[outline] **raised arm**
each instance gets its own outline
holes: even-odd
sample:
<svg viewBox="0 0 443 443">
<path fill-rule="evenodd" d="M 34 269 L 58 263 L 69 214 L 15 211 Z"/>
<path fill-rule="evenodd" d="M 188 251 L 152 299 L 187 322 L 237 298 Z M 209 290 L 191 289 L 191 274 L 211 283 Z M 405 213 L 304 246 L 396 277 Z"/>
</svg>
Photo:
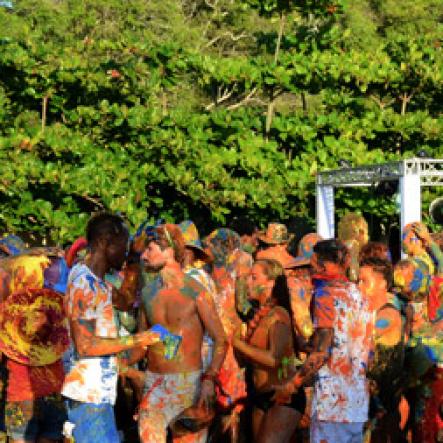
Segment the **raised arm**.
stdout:
<svg viewBox="0 0 443 443">
<path fill-rule="evenodd" d="M 422 240 L 426 247 L 430 252 L 433 257 L 437 262 L 437 271 L 439 275 L 443 275 L 443 253 L 437 243 L 433 241 L 433 240 L 426 226 L 422 223 L 415 223 L 414 226 L 414 231 L 417 236 Z"/>
</svg>

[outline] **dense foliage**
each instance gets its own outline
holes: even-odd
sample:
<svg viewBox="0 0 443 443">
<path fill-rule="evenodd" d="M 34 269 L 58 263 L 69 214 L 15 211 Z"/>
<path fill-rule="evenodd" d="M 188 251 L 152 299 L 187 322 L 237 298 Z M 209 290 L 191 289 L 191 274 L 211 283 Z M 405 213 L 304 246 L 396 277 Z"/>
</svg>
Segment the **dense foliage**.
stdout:
<svg viewBox="0 0 443 443">
<path fill-rule="evenodd" d="M 0 8 L 0 231 L 29 232 L 56 242 L 65 242 L 80 234 L 91 211 L 108 209 L 122 213 L 135 226 L 147 216 L 179 221 L 190 216 L 207 229 L 237 214 L 246 214 L 257 223 L 303 217 L 311 224 L 314 218 L 316 171 L 337 167 L 341 159 L 356 165 L 414 156 L 422 148 L 433 157 L 443 157 L 443 9 L 439 0 L 353 0 L 285 0 L 130 0 L 123 2 L 116 0 L 16 0 L 12 9 Z M 338 192 L 338 209 L 354 208 L 389 226 L 397 220 L 395 198 L 379 198 L 374 189 Z M 424 209 L 434 194 L 429 189 L 424 194 Z"/>
</svg>

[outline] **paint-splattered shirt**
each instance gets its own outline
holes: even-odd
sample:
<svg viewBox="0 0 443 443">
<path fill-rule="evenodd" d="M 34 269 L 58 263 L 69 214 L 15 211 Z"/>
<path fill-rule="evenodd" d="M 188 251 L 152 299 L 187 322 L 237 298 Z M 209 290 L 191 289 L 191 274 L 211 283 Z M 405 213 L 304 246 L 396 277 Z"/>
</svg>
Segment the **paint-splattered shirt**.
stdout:
<svg viewBox="0 0 443 443">
<path fill-rule="evenodd" d="M 78 264 L 70 271 L 67 294 L 67 314 L 71 320 L 95 320 L 95 335 L 104 338 L 114 338 L 118 336 L 117 327 L 112 306 L 112 292 L 111 287 L 98 277 L 84 264 Z M 118 375 L 116 357 L 111 356 L 80 358 L 74 348 L 71 359 L 69 372 L 66 376 L 62 392 L 63 396 L 82 402 L 99 404 L 104 403 L 115 404 Z"/>
<path fill-rule="evenodd" d="M 320 368 L 315 384 L 312 413 L 319 420 L 324 421 L 352 423 L 357 422 L 365 422 L 368 416 L 369 393 L 365 374 L 367 369 L 369 351 L 372 347 L 372 318 L 367 302 L 353 283 L 338 279 L 315 279 L 314 304 L 314 328 L 332 328 L 334 332 L 333 342 L 328 362 Z"/>
</svg>

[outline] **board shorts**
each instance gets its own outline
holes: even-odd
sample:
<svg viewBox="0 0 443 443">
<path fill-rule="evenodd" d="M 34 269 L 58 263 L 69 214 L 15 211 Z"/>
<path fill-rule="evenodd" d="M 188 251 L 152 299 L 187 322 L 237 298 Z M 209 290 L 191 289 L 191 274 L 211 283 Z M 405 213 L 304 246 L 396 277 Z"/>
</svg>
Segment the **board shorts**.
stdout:
<svg viewBox="0 0 443 443">
<path fill-rule="evenodd" d="M 146 371 L 144 392 L 139 411 L 139 434 L 141 443 L 166 443 L 167 439 L 169 424 L 183 411 L 197 402 L 200 393 L 201 375 L 201 371 L 178 373 L 163 374 Z M 186 443 L 190 442 L 199 443 L 205 443 L 207 436 L 207 429 L 195 433 L 191 433 L 179 438 L 174 438 L 174 442 Z"/>
</svg>

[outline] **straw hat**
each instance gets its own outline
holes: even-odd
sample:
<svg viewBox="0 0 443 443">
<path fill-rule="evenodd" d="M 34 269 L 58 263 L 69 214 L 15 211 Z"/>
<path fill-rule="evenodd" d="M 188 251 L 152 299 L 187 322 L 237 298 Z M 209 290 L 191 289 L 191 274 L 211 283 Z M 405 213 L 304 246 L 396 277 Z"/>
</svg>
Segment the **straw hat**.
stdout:
<svg viewBox="0 0 443 443">
<path fill-rule="evenodd" d="M 270 223 L 267 228 L 266 232 L 258 235 L 259 240 L 266 244 L 275 245 L 288 243 L 293 239 L 293 234 L 288 234 L 288 231 L 286 225 L 278 223 Z"/>
</svg>

